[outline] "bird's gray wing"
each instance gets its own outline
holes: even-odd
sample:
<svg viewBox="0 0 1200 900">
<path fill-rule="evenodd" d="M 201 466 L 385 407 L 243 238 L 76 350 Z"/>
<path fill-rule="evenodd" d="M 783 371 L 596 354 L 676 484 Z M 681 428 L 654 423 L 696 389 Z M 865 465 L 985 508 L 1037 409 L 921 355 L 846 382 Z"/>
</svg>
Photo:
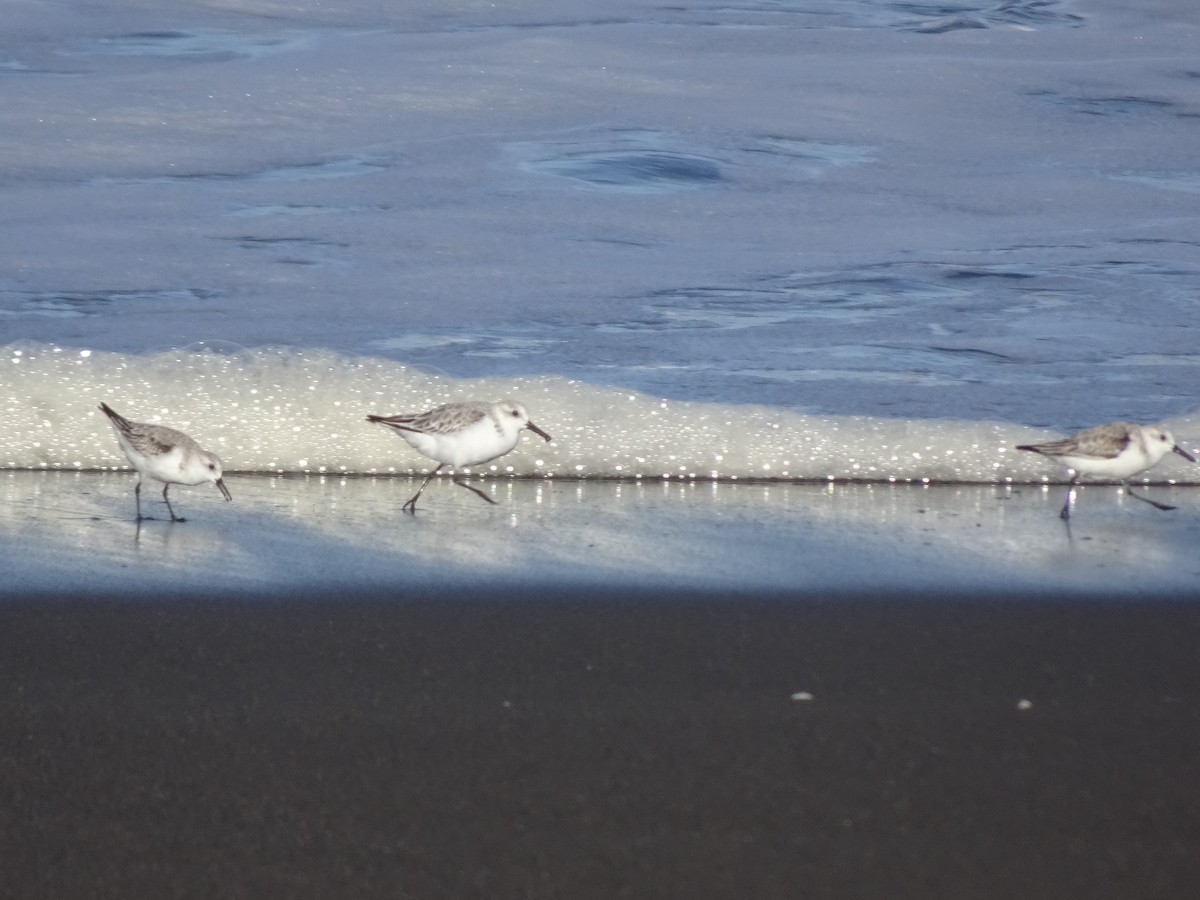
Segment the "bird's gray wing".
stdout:
<svg viewBox="0 0 1200 900">
<path fill-rule="evenodd" d="M 409 415 L 401 414 L 388 417 L 368 416 L 369 421 L 387 425 L 400 430 L 430 434 L 444 434 L 456 432 L 483 419 L 487 413 L 486 407 L 480 404 L 466 402 L 447 404 L 422 413 Z"/>
<path fill-rule="evenodd" d="M 1089 428 L 1079 433 L 1069 440 L 1074 442 L 1077 455 L 1099 458 L 1114 458 L 1126 449 L 1132 439 L 1134 426 L 1124 422 L 1116 422 Z"/>
</svg>

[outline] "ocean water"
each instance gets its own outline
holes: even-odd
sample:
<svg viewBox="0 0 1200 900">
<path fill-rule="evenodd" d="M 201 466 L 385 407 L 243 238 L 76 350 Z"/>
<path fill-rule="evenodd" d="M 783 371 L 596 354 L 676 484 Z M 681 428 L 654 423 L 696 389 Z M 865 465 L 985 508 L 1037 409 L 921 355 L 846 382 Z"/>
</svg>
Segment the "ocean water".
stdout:
<svg viewBox="0 0 1200 900">
<path fill-rule="evenodd" d="M 189 431 L 237 472 L 413 475 L 430 465 L 364 415 L 416 411 L 450 399 L 518 397 L 555 442 L 529 440 L 482 473 L 503 477 L 1016 483 L 1060 479 L 1063 473 L 1012 445 L 1114 419 L 1168 422 L 1186 447 L 1200 443 L 1200 61 L 1200 13 L 1191 2 L 860 2 L 582 3 L 199 2 L 180 6 L 129 0 L 72 6 L 29 0 L 7 8 L 0 56 L 0 468 L 81 470 L 125 467 L 97 404 Z M 1194 484 L 1200 477 L 1174 456 L 1151 479 Z"/>
</svg>

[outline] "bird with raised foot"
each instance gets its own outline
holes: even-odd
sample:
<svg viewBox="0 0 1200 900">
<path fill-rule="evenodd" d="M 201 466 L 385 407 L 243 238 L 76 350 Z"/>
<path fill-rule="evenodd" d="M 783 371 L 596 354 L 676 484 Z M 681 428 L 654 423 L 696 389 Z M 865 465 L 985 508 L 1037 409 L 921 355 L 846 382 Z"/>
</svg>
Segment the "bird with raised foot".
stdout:
<svg viewBox="0 0 1200 900">
<path fill-rule="evenodd" d="M 1161 510 L 1171 510 L 1176 508 L 1136 494 L 1126 483 L 1129 478 L 1156 465 L 1167 453 L 1174 452 L 1194 463 L 1196 458 L 1177 444 L 1170 431 L 1164 425 L 1142 425 L 1120 421 L 1088 428 L 1064 439 L 1037 444 L 1019 445 L 1014 449 L 1034 452 L 1055 460 L 1070 470 L 1071 476 L 1065 501 L 1059 516 L 1069 521 L 1075 498 L 1075 487 L 1081 477 L 1088 476 L 1121 482 L 1130 495 Z"/>
<path fill-rule="evenodd" d="M 507 454 L 517 445 L 522 430 L 528 429 L 548 442 L 552 437 L 532 422 L 522 404 L 512 400 L 502 400 L 497 402 L 473 401 L 448 403 L 421 413 L 386 416 L 368 415 L 367 421 L 388 426 L 420 453 L 436 461 L 438 465 L 428 475 L 414 496 L 403 504 L 402 510 L 415 512 L 416 502 L 427 485 L 444 466 L 460 467 L 484 464 Z M 472 491 L 489 503 L 495 503 L 481 491 L 456 478 L 455 483 Z"/>
</svg>

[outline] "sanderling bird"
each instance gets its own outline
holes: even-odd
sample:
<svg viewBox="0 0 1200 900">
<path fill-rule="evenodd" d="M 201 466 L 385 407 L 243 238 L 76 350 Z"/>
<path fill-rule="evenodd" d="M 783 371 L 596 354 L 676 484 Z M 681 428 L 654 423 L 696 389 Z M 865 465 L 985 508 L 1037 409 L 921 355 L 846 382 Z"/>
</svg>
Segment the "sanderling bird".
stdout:
<svg viewBox="0 0 1200 900">
<path fill-rule="evenodd" d="M 1161 425 L 1142 425 L 1120 421 L 1089 428 L 1065 439 L 1034 445 L 1018 445 L 1015 449 L 1035 452 L 1058 461 L 1072 472 L 1064 505 L 1060 513 L 1061 518 L 1069 520 L 1075 496 L 1075 487 L 1081 477 L 1086 475 L 1123 482 L 1132 476 L 1155 465 L 1169 452 L 1174 452 L 1195 463 L 1196 458 L 1178 445 L 1170 431 Z M 1128 494 L 1161 510 L 1171 510 L 1176 508 L 1136 494 L 1126 485 Z"/>
<path fill-rule="evenodd" d="M 423 490 L 443 466 L 463 467 L 487 463 L 508 453 L 516 446 L 521 430 L 529 429 L 548 442 L 552 437 L 530 421 L 526 409 L 519 403 L 509 399 L 497 402 L 475 401 L 449 403 L 419 414 L 385 416 L 367 415 L 367 421 L 386 425 L 394 430 L 417 451 L 440 463 L 427 477 L 416 494 L 403 505 L 402 509 L 414 513 L 416 503 Z M 455 478 L 455 483 L 472 491 L 489 503 L 495 503 L 485 493 Z"/>
<path fill-rule="evenodd" d="M 182 432 L 165 426 L 132 422 L 117 413 L 103 402 L 99 407 L 111 420 L 119 446 L 140 475 L 135 490 L 138 523 L 144 519 L 140 511 L 140 489 L 143 481 L 148 478 L 164 483 L 163 496 L 173 523 L 187 521 L 175 515 L 168 498 L 169 487 L 173 484 L 192 485 L 213 482 L 228 502 L 232 499 L 222 477 L 222 462 L 216 455 L 201 448 L 197 442 Z"/>
</svg>

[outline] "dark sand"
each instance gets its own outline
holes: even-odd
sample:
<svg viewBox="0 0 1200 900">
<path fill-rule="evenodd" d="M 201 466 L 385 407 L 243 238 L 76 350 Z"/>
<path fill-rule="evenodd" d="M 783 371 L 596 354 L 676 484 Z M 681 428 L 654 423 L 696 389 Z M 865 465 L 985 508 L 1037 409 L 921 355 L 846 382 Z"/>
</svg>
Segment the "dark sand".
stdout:
<svg viewBox="0 0 1200 900">
<path fill-rule="evenodd" d="M 218 601 L 173 596 L 144 601 L 9 599 L 0 604 L 0 825 L 0 882 L 10 898 L 711 898 L 1180 898 L 1200 883 L 1200 680 L 1196 676 L 1200 610 L 1197 605 L 1000 598 L 754 598 L 580 594 L 567 597 L 542 588 L 503 597 L 252 598 Z"/>
</svg>

